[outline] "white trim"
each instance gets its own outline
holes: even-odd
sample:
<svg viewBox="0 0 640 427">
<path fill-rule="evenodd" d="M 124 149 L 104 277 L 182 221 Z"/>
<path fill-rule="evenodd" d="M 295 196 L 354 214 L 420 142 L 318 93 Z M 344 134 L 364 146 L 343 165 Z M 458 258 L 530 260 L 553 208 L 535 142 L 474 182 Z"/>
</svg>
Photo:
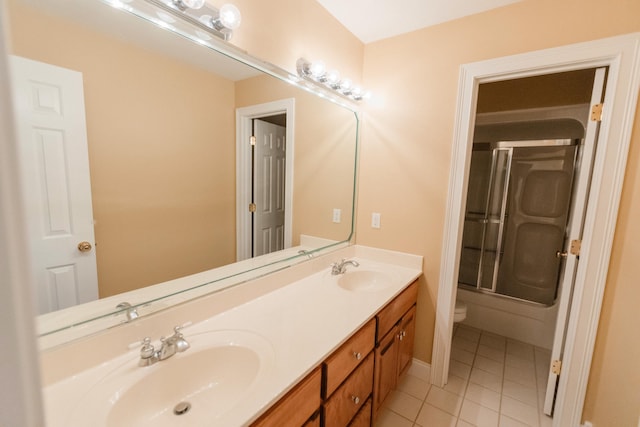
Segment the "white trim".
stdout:
<svg viewBox="0 0 640 427">
<path fill-rule="evenodd" d="M 39 374 L 38 351 L 35 338 L 35 320 L 34 301 L 29 284 L 34 282 L 30 275 L 28 250 L 25 243 L 27 235 L 19 184 L 20 178 L 18 157 L 13 122 L 5 33 L 0 30 L 0 236 L 0 331 L 3 349 L 0 353 L 0 381 L 2 385 L 0 392 L 0 426 L 35 426 L 44 425 L 43 407 Z M 0 24 L 5 24 L 5 11 L 3 1 L 0 0 Z"/>
<path fill-rule="evenodd" d="M 251 119 L 282 113 L 286 114 L 286 152 L 285 167 L 286 171 L 285 184 L 285 220 L 284 241 L 285 249 L 292 246 L 293 206 L 293 179 L 294 173 L 295 97 L 281 100 L 239 108 L 236 109 L 236 261 L 244 260 L 251 257 L 251 248 L 249 242 L 251 232 L 250 215 L 248 209 L 249 201 L 245 196 L 250 194 L 251 186 L 250 172 L 251 152 L 248 141 L 252 134 Z"/>
<path fill-rule="evenodd" d="M 478 87 L 480 83 L 525 77 L 540 74 L 609 66 L 605 104 L 585 221 L 580 263 L 576 275 L 576 287 L 572 301 L 572 310 L 569 318 L 563 367 L 563 374 L 560 378 L 553 426 L 574 426 L 580 424 L 608 269 L 624 175 L 640 83 L 640 33 L 626 35 L 469 64 L 461 66 L 446 216 L 433 348 L 431 382 L 437 385 L 446 384 L 457 280 L 457 271 L 462 233 L 464 200 L 470 155 Z"/>
<path fill-rule="evenodd" d="M 407 372 L 407 374 L 420 379 L 428 383 L 430 378 L 431 372 L 431 365 L 418 359 L 412 358 L 412 363 Z"/>
</svg>

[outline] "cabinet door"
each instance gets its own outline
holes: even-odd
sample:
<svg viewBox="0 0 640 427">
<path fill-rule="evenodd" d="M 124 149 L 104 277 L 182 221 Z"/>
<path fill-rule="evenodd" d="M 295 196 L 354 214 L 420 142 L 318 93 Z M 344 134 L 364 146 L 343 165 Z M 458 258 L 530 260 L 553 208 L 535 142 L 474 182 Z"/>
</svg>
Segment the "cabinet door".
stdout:
<svg viewBox="0 0 640 427">
<path fill-rule="evenodd" d="M 413 350 L 415 338 L 415 326 L 416 308 L 415 306 L 407 312 L 402 318 L 399 324 L 398 341 L 399 339 L 398 350 L 398 377 L 401 377 L 406 371 L 410 367 L 413 356 Z"/>
<path fill-rule="evenodd" d="M 396 387 L 397 379 L 397 371 L 398 340 L 397 336 L 399 327 L 395 325 L 384 338 L 380 341 L 380 345 L 376 349 L 375 354 L 376 360 L 374 382 L 374 400 L 373 404 L 374 416 L 374 420 L 378 410 L 389 393 Z"/>
</svg>

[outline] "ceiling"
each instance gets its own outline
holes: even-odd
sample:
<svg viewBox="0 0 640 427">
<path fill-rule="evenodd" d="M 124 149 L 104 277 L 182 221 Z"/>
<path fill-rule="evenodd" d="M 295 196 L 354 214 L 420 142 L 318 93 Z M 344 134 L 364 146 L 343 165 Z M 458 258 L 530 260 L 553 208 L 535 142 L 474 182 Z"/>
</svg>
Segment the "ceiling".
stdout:
<svg viewBox="0 0 640 427">
<path fill-rule="evenodd" d="M 522 0 L 367 0 L 316 0 L 341 23 L 365 44 L 470 15 L 511 4 Z"/>
</svg>

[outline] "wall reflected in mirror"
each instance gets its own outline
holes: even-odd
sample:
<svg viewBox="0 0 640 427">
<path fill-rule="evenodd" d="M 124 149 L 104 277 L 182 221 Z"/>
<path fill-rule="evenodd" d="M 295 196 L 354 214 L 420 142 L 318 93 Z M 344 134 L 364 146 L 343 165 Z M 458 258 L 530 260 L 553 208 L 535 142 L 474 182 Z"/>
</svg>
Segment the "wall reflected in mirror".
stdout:
<svg viewBox="0 0 640 427">
<path fill-rule="evenodd" d="M 82 73 L 99 297 L 105 298 L 236 262 L 236 198 L 245 196 L 236 194 L 236 108 L 295 98 L 295 122 L 285 124 L 295 128 L 294 140 L 285 142 L 293 153 L 292 184 L 293 200 L 291 212 L 291 246 L 299 246 L 301 234 L 337 242 L 348 239 L 352 230 L 353 200 L 357 130 L 357 119 L 353 112 L 243 64 L 221 74 L 215 71 L 218 53 L 96 1 L 9 0 L 11 50 L 14 55 Z M 341 222 L 333 222 L 333 209 L 341 210 Z"/>
</svg>

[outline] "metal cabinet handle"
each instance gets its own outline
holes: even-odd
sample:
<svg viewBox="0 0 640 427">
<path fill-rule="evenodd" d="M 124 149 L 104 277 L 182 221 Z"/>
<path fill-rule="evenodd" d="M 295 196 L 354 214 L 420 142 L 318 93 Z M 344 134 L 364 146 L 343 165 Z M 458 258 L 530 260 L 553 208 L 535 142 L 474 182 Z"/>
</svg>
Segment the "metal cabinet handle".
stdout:
<svg viewBox="0 0 640 427">
<path fill-rule="evenodd" d="M 362 356 L 363 355 L 359 352 L 353 352 L 353 356 L 357 359 L 355 360 L 361 360 Z"/>
<path fill-rule="evenodd" d="M 355 396 L 353 396 L 351 397 L 353 402 L 355 402 L 353 403 L 357 405 L 361 402 L 360 401 L 359 397 Z"/>
</svg>

